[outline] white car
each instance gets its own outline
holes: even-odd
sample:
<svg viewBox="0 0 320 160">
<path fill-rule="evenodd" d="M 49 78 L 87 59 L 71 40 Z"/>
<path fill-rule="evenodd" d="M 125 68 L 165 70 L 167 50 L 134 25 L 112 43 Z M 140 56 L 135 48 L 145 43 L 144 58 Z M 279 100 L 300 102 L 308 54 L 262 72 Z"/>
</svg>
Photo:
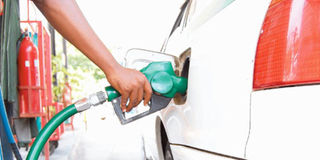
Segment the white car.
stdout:
<svg viewBox="0 0 320 160">
<path fill-rule="evenodd" d="M 144 142 L 147 159 L 179 159 L 183 160 L 208 159 L 251 159 L 258 160 L 320 159 L 320 92 L 320 0 L 187 0 L 183 5 L 170 35 L 159 53 L 138 49 L 130 50 L 126 58 L 128 66 L 144 66 L 140 63 L 165 60 L 172 61 L 177 74 L 188 78 L 188 87 L 187 94 L 173 98 L 169 106 L 157 114 L 141 120 L 141 124 L 145 126 Z"/>
</svg>

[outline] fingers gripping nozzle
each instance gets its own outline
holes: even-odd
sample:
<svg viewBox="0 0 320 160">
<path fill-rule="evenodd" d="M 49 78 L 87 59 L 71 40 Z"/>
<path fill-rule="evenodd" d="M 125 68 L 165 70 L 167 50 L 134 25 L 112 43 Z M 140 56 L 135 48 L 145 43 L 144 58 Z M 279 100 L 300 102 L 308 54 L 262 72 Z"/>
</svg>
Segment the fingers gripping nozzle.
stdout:
<svg viewBox="0 0 320 160">
<path fill-rule="evenodd" d="M 175 75 L 171 62 L 153 62 L 144 68 L 140 70 L 146 77 L 148 80 L 152 88 L 153 92 L 158 94 L 159 95 L 169 98 L 173 98 L 174 97 L 176 93 L 185 94 L 187 87 L 187 79 L 183 77 L 179 77 Z M 109 86 L 105 88 L 108 96 L 108 101 L 111 101 L 116 98 L 120 96 L 120 93 L 110 86 Z"/>
<path fill-rule="evenodd" d="M 149 82 L 153 91 L 149 105 L 149 110 L 135 115 L 131 117 L 127 117 L 120 107 L 121 101 L 120 93 L 110 86 L 106 87 L 105 89 L 107 93 L 109 102 L 110 100 L 114 108 L 115 112 L 119 119 L 122 124 L 126 124 L 143 117 L 153 113 L 167 107 L 171 100 L 175 95 L 176 93 L 185 94 L 187 89 L 187 79 L 183 77 L 178 77 L 175 73 L 173 68 L 171 62 L 153 62 L 149 64 L 149 65 L 139 71 L 145 75 Z"/>
<path fill-rule="evenodd" d="M 88 98 L 84 98 L 80 100 L 75 103 L 75 106 L 78 112 L 80 112 L 88 109 L 92 106 L 96 106 L 101 104 L 107 101 L 106 93 L 102 91 L 98 91 L 100 92 L 97 92 L 93 94 L 89 95 L 89 97 Z"/>
</svg>

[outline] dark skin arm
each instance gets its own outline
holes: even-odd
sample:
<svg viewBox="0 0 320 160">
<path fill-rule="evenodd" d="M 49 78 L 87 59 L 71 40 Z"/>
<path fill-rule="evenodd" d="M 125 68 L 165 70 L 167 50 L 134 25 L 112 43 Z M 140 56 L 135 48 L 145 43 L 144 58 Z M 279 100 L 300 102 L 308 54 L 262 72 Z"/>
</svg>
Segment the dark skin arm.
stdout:
<svg viewBox="0 0 320 160">
<path fill-rule="evenodd" d="M 128 111 L 140 103 L 140 102 L 144 97 L 144 104 L 146 105 L 150 101 L 152 90 L 147 78 L 140 72 L 135 70 L 125 68 L 118 64 L 112 55 L 95 33 L 88 23 L 78 6 L 75 0 L 32 0 L 35 4 L 48 20 L 53 27 L 65 38 L 76 47 L 99 67 L 105 74 L 110 84 L 122 95 L 121 106 L 124 111 Z M 128 99 L 130 99 L 130 103 L 126 106 Z"/>
</svg>

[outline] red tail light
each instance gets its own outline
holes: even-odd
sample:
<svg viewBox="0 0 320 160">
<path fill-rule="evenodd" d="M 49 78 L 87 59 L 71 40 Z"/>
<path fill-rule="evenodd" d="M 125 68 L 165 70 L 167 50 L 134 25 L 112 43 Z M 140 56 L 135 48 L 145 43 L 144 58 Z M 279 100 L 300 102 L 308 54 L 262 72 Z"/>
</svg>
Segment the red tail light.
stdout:
<svg viewBox="0 0 320 160">
<path fill-rule="evenodd" d="M 320 83 L 320 0 L 273 0 L 271 3 L 264 21 L 257 47 L 255 62 L 253 86 L 254 90 L 287 86 L 316 83 Z"/>
</svg>

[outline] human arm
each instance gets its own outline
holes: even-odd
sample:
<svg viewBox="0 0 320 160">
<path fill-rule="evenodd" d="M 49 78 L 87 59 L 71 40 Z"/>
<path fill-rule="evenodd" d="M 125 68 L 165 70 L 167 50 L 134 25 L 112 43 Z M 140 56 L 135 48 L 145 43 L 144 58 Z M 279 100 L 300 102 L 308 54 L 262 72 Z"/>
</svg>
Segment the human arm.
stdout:
<svg viewBox="0 0 320 160">
<path fill-rule="evenodd" d="M 131 110 L 132 107 L 138 105 L 140 101 L 144 98 L 144 104 L 146 105 L 150 99 L 152 91 L 149 82 L 143 74 L 135 70 L 125 68 L 118 64 L 112 55 L 95 33 L 90 26 L 74 0 L 32 0 L 35 4 L 48 20 L 53 27 L 65 38 L 76 47 L 99 67 L 105 74 L 109 82 L 122 96 L 122 108 L 124 109 L 129 97 L 130 102 L 126 110 Z"/>
</svg>

